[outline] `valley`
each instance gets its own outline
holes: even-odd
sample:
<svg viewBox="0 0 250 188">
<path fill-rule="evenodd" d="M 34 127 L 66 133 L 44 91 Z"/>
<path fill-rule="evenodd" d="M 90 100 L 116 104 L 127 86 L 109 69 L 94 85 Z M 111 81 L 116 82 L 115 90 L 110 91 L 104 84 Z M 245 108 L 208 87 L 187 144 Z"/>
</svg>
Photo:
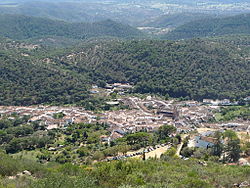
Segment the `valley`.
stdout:
<svg viewBox="0 0 250 188">
<path fill-rule="evenodd" d="M 244 0 L 203 1 L 197 0 L 111 0 L 54 0 L 2 0 L 0 6 L 0 188 L 156 188 L 227 188 L 250 187 L 250 18 L 250 3 Z"/>
</svg>

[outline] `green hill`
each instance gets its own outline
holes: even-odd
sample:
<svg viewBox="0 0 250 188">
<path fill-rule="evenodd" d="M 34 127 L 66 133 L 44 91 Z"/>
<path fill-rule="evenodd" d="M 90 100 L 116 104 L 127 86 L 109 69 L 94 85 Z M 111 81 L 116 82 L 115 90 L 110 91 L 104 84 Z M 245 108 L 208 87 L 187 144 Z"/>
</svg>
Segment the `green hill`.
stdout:
<svg viewBox="0 0 250 188">
<path fill-rule="evenodd" d="M 0 90 L 1 96 L 0 101 L 1 105 L 25 105 L 45 103 L 68 104 L 81 104 L 87 96 L 86 88 L 90 83 L 94 84 L 105 81 L 110 83 L 119 82 L 128 82 L 136 84 L 134 92 L 143 93 L 151 93 L 174 97 L 186 97 L 192 99 L 201 100 L 205 98 L 219 99 L 228 98 L 232 99 L 249 96 L 250 94 L 250 75 L 249 52 L 250 36 L 239 36 L 237 37 L 229 37 L 201 40 L 201 39 L 171 42 L 169 41 L 153 41 L 149 40 L 120 42 L 118 41 L 93 41 L 80 46 L 66 49 L 41 48 L 30 50 L 31 49 L 18 48 L 16 43 L 13 48 L 11 42 L 2 41 L 0 53 Z"/>
<path fill-rule="evenodd" d="M 83 76 L 74 76 L 69 72 L 53 66 L 53 61 L 49 66 L 49 63 L 43 60 L 42 56 L 40 57 L 36 49 L 30 50 L 28 45 L 24 48 L 24 43 L 13 42 L 2 39 L 1 38 L 0 47 L 0 105 L 28 105 L 46 103 L 63 104 L 79 102 L 87 97 L 86 81 Z M 32 53 L 37 53 L 34 57 Z"/>
<path fill-rule="evenodd" d="M 137 41 L 118 43 L 106 45 L 99 45 L 97 52 L 91 48 L 83 51 L 88 54 L 79 61 L 76 66 L 65 59 L 63 64 L 68 64 L 70 68 L 79 72 L 89 70 L 95 70 L 90 72 L 91 79 L 95 81 L 100 80 L 104 80 L 108 82 L 133 82 L 136 86 L 136 92 L 145 93 L 158 93 L 162 95 L 169 95 L 172 97 L 187 97 L 200 100 L 206 98 L 236 98 L 246 96 L 250 94 L 250 65 L 248 59 L 249 50 L 238 49 L 238 45 L 234 45 L 223 41 L 218 42 L 215 38 L 215 40 L 195 40 L 175 42 L 161 41 Z"/>
<path fill-rule="evenodd" d="M 53 36 L 70 38 L 77 39 L 85 39 L 93 37 L 101 37 L 105 36 L 123 38 L 134 38 L 139 37 L 143 34 L 136 29 L 131 27 L 127 25 L 123 25 L 115 22 L 111 20 L 101 21 L 103 22 L 89 23 L 68 23 L 61 21 L 57 21 L 44 18 L 40 18 L 32 17 L 17 15 L 0 15 L 0 24 L 1 26 L 0 31 L 0 35 L 8 38 L 20 40 L 32 38 L 37 38 L 49 36 Z"/>
<path fill-rule="evenodd" d="M 177 39 L 182 39 L 193 38 L 202 37 L 219 36 L 237 34 L 250 34 L 250 14 L 242 14 L 244 15 L 239 15 L 230 17 L 222 18 L 214 18 L 204 19 L 187 23 L 183 25 L 178 27 L 170 33 L 167 34 L 162 38 L 174 40 Z"/>
</svg>

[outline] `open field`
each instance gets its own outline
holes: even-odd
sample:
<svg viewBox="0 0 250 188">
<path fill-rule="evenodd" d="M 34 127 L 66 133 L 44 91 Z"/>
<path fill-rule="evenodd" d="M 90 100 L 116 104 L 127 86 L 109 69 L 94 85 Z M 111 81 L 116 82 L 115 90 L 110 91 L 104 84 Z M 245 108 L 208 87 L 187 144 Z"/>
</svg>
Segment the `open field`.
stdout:
<svg viewBox="0 0 250 188">
<path fill-rule="evenodd" d="M 146 159 L 153 158 L 160 158 L 162 154 L 166 152 L 169 148 L 169 146 L 166 146 L 158 148 L 157 149 L 148 153 L 146 153 Z"/>
</svg>

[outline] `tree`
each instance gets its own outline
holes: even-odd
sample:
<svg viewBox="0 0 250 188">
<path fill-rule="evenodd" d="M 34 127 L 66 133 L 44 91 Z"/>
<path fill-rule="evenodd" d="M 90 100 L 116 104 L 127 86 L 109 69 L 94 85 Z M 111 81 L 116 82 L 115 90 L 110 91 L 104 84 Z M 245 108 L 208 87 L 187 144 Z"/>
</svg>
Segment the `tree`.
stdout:
<svg viewBox="0 0 250 188">
<path fill-rule="evenodd" d="M 6 131 L 2 130 L 0 130 L 0 143 L 5 143 L 6 142 L 7 143 L 12 140 L 14 136 L 11 134 L 7 134 Z"/>
<path fill-rule="evenodd" d="M 89 144 L 93 143 L 97 143 L 100 142 L 100 137 L 99 133 L 95 132 L 91 134 L 90 134 L 87 139 L 87 143 Z"/>
<path fill-rule="evenodd" d="M 103 152 L 100 152 L 98 151 L 94 153 L 92 158 L 94 159 L 92 160 L 100 160 L 104 159 L 105 156 L 104 156 Z"/>
<path fill-rule="evenodd" d="M 247 132 L 247 134 L 241 134 L 241 149 L 243 153 L 247 156 L 250 156 L 250 136 Z"/>
<path fill-rule="evenodd" d="M 232 138 L 234 139 L 229 139 L 229 140 L 226 146 L 227 157 L 226 157 L 229 162 L 237 162 L 239 160 L 241 151 L 240 146 L 240 140 L 237 138 Z"/>
<path fill-rule="evenodd" d="M 147 145 L 151 139 L 151 135 L 148 133 L 142 132 L 138 132 L 133 134 L 127 135 L 126 139 L 129 145 L 133 145 L 138 144 L 142 145 L 143 147 Z"/>
<path fill-rule="evenodd" d="M 179 133 L 178 136 L 177 134 L 175 138 L 179 139 L 178 140 L 178 144 L 180 144 L 182 140 L 181 135 Z"/>
<path fill-rule="evenodd" d="M 195 150 L 194 148 L 193 148 L 186 147 L 182 149 L 181 154 L 182 156 L 187 157 L 191 157 L 193 154 Z"/>
<path fill-rule="evenodd" d="M 96 83 L 98 87 L 104 88 L 106 86 L 106 82 L 103 80 L 98 80 Z"/>
<path fill-rule="evenodd" d="M 86 131 L 84 131 L 83 134 L 83 138 L 86 139 L 88 138 L 88 135 Z"/>
<path fill-rule="evenodd" d="M 12 124 L 10 120 L 5 119 L 1 119 L 0 122 L 0 129 L 4 129 L 12 126 Z"/>
<path fill-rule="evenodd" d="M 82 147 L 78 149 L 77 152 L 78 153 L 80 157 L 88 156 L 89 155 L 89 151 L 88 148 L 84 147 Z"/>
<path fill-rule="evenodd" d="M 211 149 L 199 148 L 198 148 L 194 151 L 193 156 L 195 158 L 201 159 L 208 160 L 208 159 L 211 154 Z"/>
<path fill-rule="evenodd" d="M 132 148 L 128 145 L 118 145 L 117 148 L 118 146 L 118 151 L 124 154 L 122 155 L 124 155 Z"/>
<path fill-rule="evenodd" d="M 177 150 L 173 147 L 171 148 L 164 153 L 162 154 L 160 158 L 167 161 L 168 160 L 171 158 L 175 157 L 176 155 Z"/>
<path fill-rule="evenodd" d="M 6 147 L 6 152 L 9 153 L 15 153 L 21 150 L 22 149 L 22 145 L 21 141 L 22 142 L 21 140 L 17 138 L 13 138 L 10 142 Z"/>
<path fill-rule="evenodd" d="M 164 140 L 168 137 L 173 133 L 176 132 L 176 128 L 174 126 L 170 125 L 164 125 L 160 127 L 158 131 L 159 138 L 160 140 Z"/>
<path fill-rule="evenodd" d="M 221 141 L 222 134 L 220 132 L 216 131 L 214 137 L 215 139 L 216 137 L 216 140 L 212 148 L 212 154 L 216 156 L 220 157 L 223 151 L 223 145 Z"/>
<path fill-rule="evenodd" d="M 248 156 L 250 156 L 250 142 L 247 142 L 245 145 L 245 154 Z"/>
<path fill-rule="evenodd" d="M 53 116 L 54 119 L 61 119 L 66 115 L 62 112 L 58 112 L 60 113 L 54 113 Z"/>
<path fill-rule="evenodd" d="M 237 138 L 237 135 L 234 131 L 230 130 L 226 130 L 223 134 L 224 138 L 230 139 Z"/>
<path fill-rule="evenodd" d="M 239 160 L 241 151 L 240 144 L 240 140 L 235 132 L 231 130 L 226 130 L 223 134 L 225 142 L 226 140 L 225 151 L 225 155 L 226 155 L 225 159 L 229 162 L 237 162 Z"/>
</svg>

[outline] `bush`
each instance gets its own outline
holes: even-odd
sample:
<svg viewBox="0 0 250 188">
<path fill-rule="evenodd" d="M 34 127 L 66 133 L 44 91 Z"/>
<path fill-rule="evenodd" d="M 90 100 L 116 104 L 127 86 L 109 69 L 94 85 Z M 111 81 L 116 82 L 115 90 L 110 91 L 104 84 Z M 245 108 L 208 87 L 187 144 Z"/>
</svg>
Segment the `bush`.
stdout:
<svg viewBox="0 0 250 188">
<path fill-rule="evenodd" d="M 181 155 L 185 157 L 191 157 L 193 154 L 195 150 L 194 148 L 184 147 L 181 152 Z"/>
<path fill-rule="evenodd" d="M 166 161 L 174 157 L 178 157 L 176 155 L 177 150 L 173 147 L 171 148 L 165 152 L 165 153 L 161 155 L 161 159 L 166 160 Z"/>
</svg>

